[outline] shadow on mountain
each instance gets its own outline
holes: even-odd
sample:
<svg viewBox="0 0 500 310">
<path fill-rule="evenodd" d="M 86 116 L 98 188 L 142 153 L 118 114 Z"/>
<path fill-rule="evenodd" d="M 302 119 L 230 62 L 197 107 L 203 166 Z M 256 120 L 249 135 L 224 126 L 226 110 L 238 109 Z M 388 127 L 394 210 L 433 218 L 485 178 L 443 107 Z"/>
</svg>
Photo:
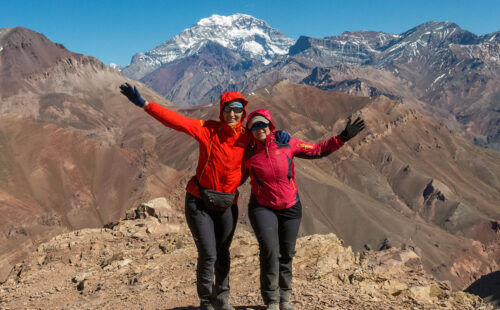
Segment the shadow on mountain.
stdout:
<svg viewBox="0 0 500 310">
<path fill-rule="evenodd" d="M 491 302 L 498 306 L 500 303 L 500 270 L 495 272 L 491 273 L 484 276 L 470 285 L 465 291 L 466 292 L 474 294 L 479 296 L 486 301 Z"/>
</svg>

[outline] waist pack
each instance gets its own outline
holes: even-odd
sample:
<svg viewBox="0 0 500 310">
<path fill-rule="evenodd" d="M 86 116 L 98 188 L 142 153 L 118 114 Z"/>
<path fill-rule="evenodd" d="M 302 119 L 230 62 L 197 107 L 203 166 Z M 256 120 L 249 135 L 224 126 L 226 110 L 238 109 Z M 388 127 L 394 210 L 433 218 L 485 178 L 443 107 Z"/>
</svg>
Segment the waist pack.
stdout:
<svg viewBox="0 0 500 310">
<path fill-rule="evenodd" d="M 225 193 L 210 189 L 204 188 L 199 182 L 195 176 L 194 180 L 200 191 L 201 197 L 203 201 L 206 208 L 210 210 L 218 212 L 224 212 L 227 208 L 231 207 L 234 201 L 236 193 Z"/>
</svg>

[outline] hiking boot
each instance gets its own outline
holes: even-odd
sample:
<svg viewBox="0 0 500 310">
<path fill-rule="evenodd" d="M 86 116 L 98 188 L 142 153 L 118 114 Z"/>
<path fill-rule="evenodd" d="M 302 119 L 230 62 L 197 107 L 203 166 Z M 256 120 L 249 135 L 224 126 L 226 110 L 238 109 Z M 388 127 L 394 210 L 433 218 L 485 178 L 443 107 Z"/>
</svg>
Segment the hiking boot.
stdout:
<svg viewBox="0 0 500 310">
<path fill-rule="evenodd" d="M 208 303 L 202 303 L 204 304 L 200 304 L 200 310 L 214 310 L 214 308 L 210 303 L 206 304 Z"/>
<path fill-rule="evenodd" d="M 220 310 L 237 310 L 233 307 L 228 303 L 221 303 L 223 304 L 214 303 L 214 307 L 211 309 Z"/>
<path fill-rule="evenodd" d="M 293 305 L 293 304 L 288 301 L 284 301 L 286 302 L 280 302 L 279 307 L 280 310 L 296 310 L 296 309 Z"/>
<path fill-rule="evenodd" d="M 278 303 L 271 303 L 267 305 L 266 306 L 266 310 L 279 310 L 279 306 Z"/>
</svg>

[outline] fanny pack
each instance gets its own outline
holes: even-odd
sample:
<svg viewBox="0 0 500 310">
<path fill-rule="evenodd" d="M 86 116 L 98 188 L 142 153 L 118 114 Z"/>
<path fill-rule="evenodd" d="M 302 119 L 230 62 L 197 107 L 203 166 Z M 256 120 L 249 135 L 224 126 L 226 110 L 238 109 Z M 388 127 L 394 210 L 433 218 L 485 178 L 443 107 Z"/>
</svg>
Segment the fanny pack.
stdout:
<svg viewBox="0 0 500 310">
<path fill-rule="evenodd" d="M 194 181 L 199 188 L 202 199 L 206 208 L 210 210 L 218 212 L 222 212 L 233 205 L 236 193 L 225 193 L 205 188 L 200 184 L 195 176 Z"/>
</svg>

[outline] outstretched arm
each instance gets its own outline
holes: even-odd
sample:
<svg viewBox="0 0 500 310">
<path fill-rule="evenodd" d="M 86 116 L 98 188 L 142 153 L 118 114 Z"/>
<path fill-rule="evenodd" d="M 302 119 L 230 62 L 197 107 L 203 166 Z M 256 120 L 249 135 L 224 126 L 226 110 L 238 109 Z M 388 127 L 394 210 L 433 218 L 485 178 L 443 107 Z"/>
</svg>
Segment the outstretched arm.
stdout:
<svg viewBox="0 0 500 310">
<path fill-rule="evenodd" d="M 327 140 L 317 144 L 304 142 L 300 140 L 293 138 L 291 139 L 290 144 L 294 156 L 301 158 L 308 159 L 312 159 L 321 158 L 330 154 L 338 149 L 343 146 L 344 142 L 340 138 L 338 135 Z"/>
<path fill-rule="evenodd" d="M 304 142 L 293 138 L 290 142 L 292 149 L 293 154 L 298 157 L 301 158 L 311 159 L 320 158 L 328 155 L 335 151 L 344 145 L 345 141 L 346 142 L 355 136 L 365 128 L 364 121 L 359 117 L 351 124 L 351 118 L 349 118 L 345 128 L 340 134 L 318 144 L 313 144 Z"/>
<path fill-rule="evenodd" d="M 149 102 L 149 104 L 145 107 L 145 111 L 166 126 L 175 130 L 183 132 L 197 139 L 201 136 L 204 131 L 204 127 L 205 121 L 186 117 L 178 113 L 164 107 L 154 102 Z"/>
<path fill-rule="evenodd" d="M 149 102 L 143 99 L 136 87 L 132 87 L 130 84 L 126 83 L 120 86 L 121 93 L 129 99 L 133 103 L 139 107 L 143 108 L 146 112 L 166 126 L 175 130 L 183 132 L 193 137 L 198 140 L 204 132 L 204 121 L 196 119 L 189 118 L 162 106 L 154 102 Z"/>
</svg>

